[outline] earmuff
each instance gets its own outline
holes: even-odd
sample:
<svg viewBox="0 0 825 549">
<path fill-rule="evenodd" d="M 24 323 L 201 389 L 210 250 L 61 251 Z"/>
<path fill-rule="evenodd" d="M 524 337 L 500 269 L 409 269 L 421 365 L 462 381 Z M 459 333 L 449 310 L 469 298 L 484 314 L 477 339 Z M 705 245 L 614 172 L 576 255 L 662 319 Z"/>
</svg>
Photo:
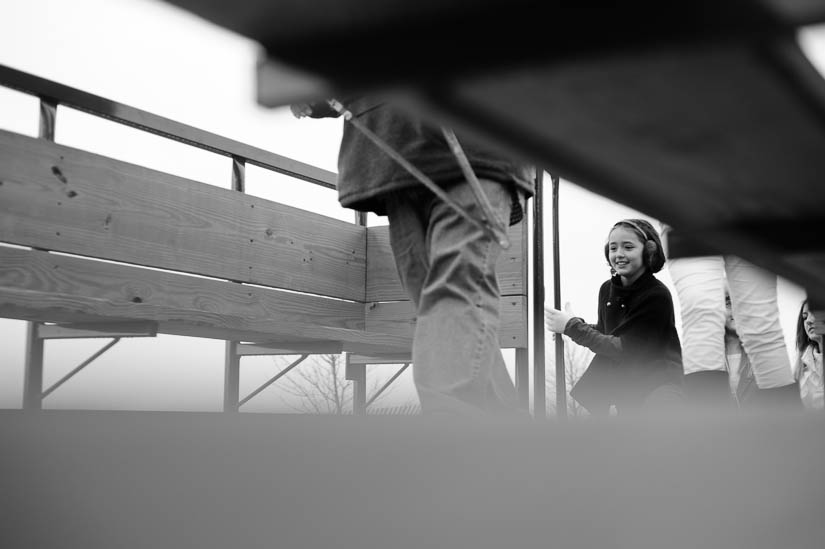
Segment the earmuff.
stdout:
<svg viewBox="0 0 825 549">
<path fill-rule="evenodd" d="M 646 240 L 644 245 L 645 247 L 645 260 L 647 265 L 650 266 L 652 259 L 653 255 L 658 251 L 658 246 L 655 241 L 649 239 Z"/>
</svg>

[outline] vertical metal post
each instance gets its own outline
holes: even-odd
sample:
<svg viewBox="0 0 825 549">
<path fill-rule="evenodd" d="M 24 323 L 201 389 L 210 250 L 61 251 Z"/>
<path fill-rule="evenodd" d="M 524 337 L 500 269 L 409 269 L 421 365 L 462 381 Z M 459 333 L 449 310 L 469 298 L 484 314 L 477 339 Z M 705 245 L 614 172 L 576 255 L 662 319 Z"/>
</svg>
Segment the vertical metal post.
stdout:
<svg viewBox="0 0 825 549">
<path fill-rule="evenodd" d="M 232 169 L 232 189 L 239 192 L 245 192 L 245 159 L 235 156 L 232 157 L 233 162 Z"/>
<path fill-rule="evenodd" d="M 355 365 L 353 373 L 353 414 L 361 416 L 366 415 L 366 364 Z"/>
<path fill-rule="evenodd" d="M 39 323 L 33 322 L 27 323 L 24 381 L 23 408 L 27 410 L 42 410 L 43 363 L 44 353 L 44 340 L 38 336 L 38 331 Z"/>
<path fill-rule="evenodd" d="M 346 378 L 353 381 L 353 414 L 361 416 L 366 415 L 367 403 L 366 368 L 366 364 L 350 364 L 350 353 L 346 354 Z M 355 223 L 360 226 L 367 227 L 368 216 L 367 212 L 355 211 Z M 364 296 L 366 300 L 366 284 Z M 369 264 L 366 268 L 369 269 Z"/>
<path fill-rule="evenodd" d="M 36 322 L 26 322 L 26 344 L 24 373 L 23 408 L 29 410 L 37 410 L 42 409 L 44 346 L 44 340 L 38 334 L 40 324 Z M 39 130 L 39 138 L 54 142 L 55 136 L 57 102 L 47 99 L 41 98 L 40 103 Z"/>
<path fill-rule="evenodd" d="M 224 401 L 223 408 L 224 412 L 239 412 L 239 385 L 240 357 L 237 352 L 238 346 L 238 342 L 234 341 L 225 341 L 225 365 L 224 388 Z"/>
<path fill-rule="evenodd" d="M 560 271 L 559 213 L 559 177 L 551 175 L 552 184 L 553 252 L 554 308 L 562 310 L 561 298 Z M 561 334 L 556 334 L 555 339 L 555 374 L 556 396 L 556 409 L 557 417 L 562 420 L 567 420 L 567 399 L 564 352 L 564 342 Z"/>
<path fill-rule="evenodd" d="M 515 384 L 518 396 L 518 400 L 520 404 L 525 410 L 529 409 L 529 351 L 525 348 L 516 348 L 515 367 Z"/>
<path fill-rule="evenodd" d="M 351 353 L 346 353 L 345 358 L 345 378 L 353 382 L 353 414 L 359 416 L 366 415 L 366 402 L 367 398 L 366 391 L 366 364 L 362 363 L 351 363 Z"/>
<path fill-rule="evenodd" d="M 240 356 L 238 352 L 239 341 L 227 341 L 225 343 L 224 398 L 223 407 L 224 412 L 239 412 L 239 401 Z M 232 189 L 241 193 L 245 192 L 245 159 L 236 156 L 232 156 L 232 168 L 231 181 Z"/>
<path fill-rule="evenodd" d="M 545 356 L 544 319 L 544 246 L 543 223 L 543 172 L 542 168 L 536 168 L 535 191 L 533 202 L 533 286 L 533 344 L 534 358 L 533 369 L 534 385 L 533 389 L 534 411 L 534 419 L 546 420 Z"/>
<path fill-rule="evenodd" d="M 57 103 L 48 99 L 41 98 L 40 103 L 39 132 L 39 138 L 51 141 L 55 140 L 56 117 L 57 107 Z"/>
</svg>

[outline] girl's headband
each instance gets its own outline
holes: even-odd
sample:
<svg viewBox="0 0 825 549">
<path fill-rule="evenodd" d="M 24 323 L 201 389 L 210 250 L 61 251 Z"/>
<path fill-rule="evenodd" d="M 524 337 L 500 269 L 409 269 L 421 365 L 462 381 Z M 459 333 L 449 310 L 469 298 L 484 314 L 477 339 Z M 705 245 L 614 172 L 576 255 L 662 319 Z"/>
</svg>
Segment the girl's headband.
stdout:
<svg viewBox="0 0 825 549">
<path fill-rule="evenodd" d="M 613 226 L 614 230 L 618 226 L 624 224 L 630 226 L 639 232 L 642 236 L 644 240 L 648 240 L 651 238 L 646 231 L 641 228 L 637 223 L 629 219 L 625 219 L 618 222 Z"/>
</svg>

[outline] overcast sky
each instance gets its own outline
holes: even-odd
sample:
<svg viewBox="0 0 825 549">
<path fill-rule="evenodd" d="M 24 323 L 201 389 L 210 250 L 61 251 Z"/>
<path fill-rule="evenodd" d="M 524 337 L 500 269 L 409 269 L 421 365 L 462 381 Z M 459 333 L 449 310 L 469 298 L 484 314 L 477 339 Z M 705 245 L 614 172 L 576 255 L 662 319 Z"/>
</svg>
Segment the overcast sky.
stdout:
<svg viewBox="0 0 825 549">
<path fill-rule="evenodd" d="M 263 109 L 254 102 L 254 67 L 257 54 L 256 44 L 153 0 L 3 0 L 0 63 L 330 170 L 335 170 L 341 120 L 297 120 L 285 109 Z M 125 340 L 47 399 L 45 407 L 219 410 L 222 404 L 223 342 L 164 336 L 153 339 Z M 610 275 L 601 251 L 609 229 L 618 218 L 644 217 L 658 224 L 656 220 L 563 181 L 561 193 L 562 294 L 575 313 L 595 322 L 597 288 Z M 58 115 L 56 141 L 222 187 L 229 187 L 230 160 L 62 108 Z M 353 213 L 338 206 L 335 192 L 248 166 L 247 192 L 350 221 Z M 0 407 L 20 407 L 22 390 L 24 322 L 0 319 Z M 37 134 L 38 105 L 35 99 L 0 87 L 0 128 L 31 135 Z M 105 340 L 47 342 L 45 384 L 52 383 L 104 344 Z M 244 359 L 242 369 L 242 397 L 279 370 L 271 358 Z M 779 291 L 787 340 L 792 341 L 796 311 L 804 293 L 800 289 L 782 280 Z M 278 390 L 270 390 L 251 401 L 246 410 L 270 410 L 280 405 Z M 803 44 L 817 63 L 824 48 L 820 32 L 805 36 Z M 547 192 L 547 295 L 552 296 L 549 200 Z M 658 278 L 671 285 L 666 269 Z M 409 390 L 408 381 L 399 393 Z"/>
</svg>

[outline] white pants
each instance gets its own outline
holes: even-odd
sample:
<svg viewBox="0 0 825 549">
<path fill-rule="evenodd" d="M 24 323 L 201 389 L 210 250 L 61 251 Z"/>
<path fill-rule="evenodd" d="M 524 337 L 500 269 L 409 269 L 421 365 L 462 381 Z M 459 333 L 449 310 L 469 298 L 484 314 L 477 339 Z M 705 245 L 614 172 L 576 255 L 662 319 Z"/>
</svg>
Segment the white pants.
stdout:
<svg viewBox="0 0 825 549">
<path fill-rule="evenodd" d="M 763 389 L 785 386 L 794 382 L 790 363 L 779 318 L 775 275 L 734 256 L 710 256 L 704 257 L 669 260 L 669 271 L 677 292 L 681 307 L 683 364 L 685 375 L 702 371 L 726 371 L 724 332 L 726 316 L 724 293 L 725 276 L 727 277 L 736 329 L 751 363 L 757 386 Z"/>
</svg>

